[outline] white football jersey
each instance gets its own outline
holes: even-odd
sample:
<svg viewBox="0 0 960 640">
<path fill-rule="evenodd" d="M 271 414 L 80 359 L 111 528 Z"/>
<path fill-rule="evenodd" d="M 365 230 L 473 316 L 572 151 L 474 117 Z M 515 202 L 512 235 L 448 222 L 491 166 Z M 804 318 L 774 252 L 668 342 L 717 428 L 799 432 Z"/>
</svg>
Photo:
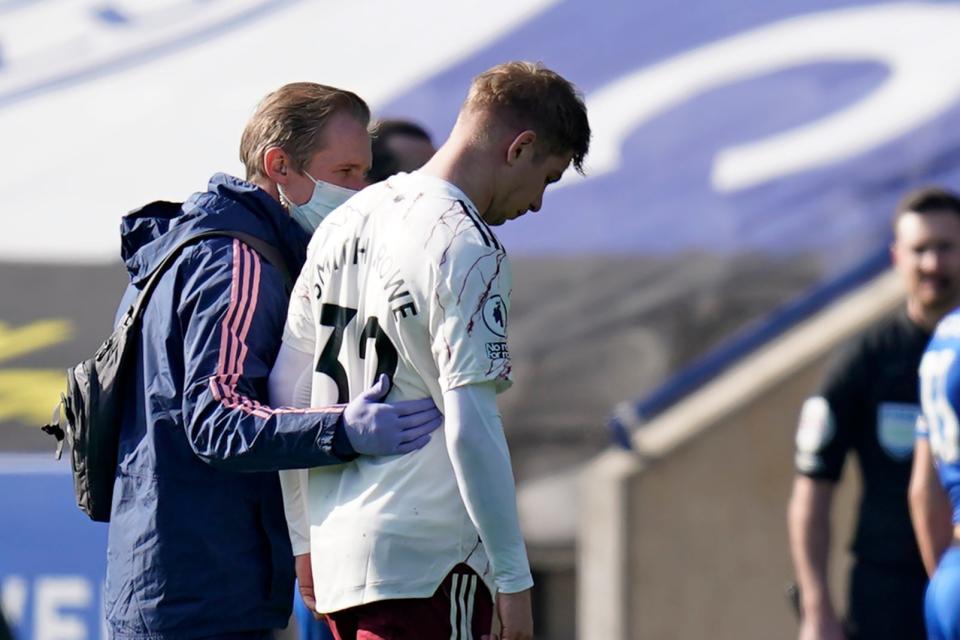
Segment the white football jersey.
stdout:
<svg viewBox="0 0 960 640">
<path fill-rule="evenodd" d="M 442 392 L 471 383 L 494 382 L 501 391 L 511 385 L 511 364 L 506 342 L 511 276 L 507 255 L 466 195 L 446 181 L 416 173 L 396 175 L 359 193 L 324 220 L 310 243 L 307 260 L 293 291 L 284 339 L 289 346 L 315 355 L 312 397 L 314 407 L 346 402 L 370 386 L 381 371 L 391 375 L 394 385 L 389 400 L 431 397 L 442 410 Z M 318 610 L 326 613 L 381 599 L 430 597 L 456 563 L 467 562 L 493 589 L 491 570 L 476 529 L 464 508 L 441 428 L 424 448 L 407 455 L 377 458 L 362 456 L 347 464 L 310 470 L 308 490 L 311 549 Z"/>
</svg>

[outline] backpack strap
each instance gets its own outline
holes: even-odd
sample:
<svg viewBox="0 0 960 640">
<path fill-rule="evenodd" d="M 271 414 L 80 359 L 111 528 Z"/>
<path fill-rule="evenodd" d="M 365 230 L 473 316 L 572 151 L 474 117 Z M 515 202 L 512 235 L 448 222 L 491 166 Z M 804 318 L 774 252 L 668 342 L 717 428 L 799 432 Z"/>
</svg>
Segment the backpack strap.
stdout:
<svg viewBox="0 0 960 640">
<path fill-rule="evenodd" d="M 274 246 L 253 235 L 238 231 L 222 231 L 216 233 L 233 237 L 248 245 L 263 257 L 275 268 L 279 271 L 284 281 L 285 286 L 288 291 L 292 291 L 293 281 L 289 272 L 286 266 L 286 262 L 279 250 Z"/>
<path fill-rule="evenodd" d="M 140 292 L 136 300 L 124 316 L 120 324 L 131 324 L 138 321 L 159 279 L 184 247 L 200 239 L 217 236 L 224 236 L 236 238 L 259 253 L 279 271 L 283 277 L 285 286 L 288 291 L 292 289 L 292 279 L 280 252 L 276 247 L 250 234 L 238 231 L 228 230 L 209 230 L 189 235 L 171 249 L 167 253 L 161 261 L 150 274 L 144 287 Z"/>
<path fill-rule="evenodd" d="M 169 251 L 149 275 L 145 285 L 113 331 L 110 338 L 101 345 L 94 357 L 98 361 L 108 353 L 112 347 L 114 338 L 120 331 L 122 336 L 127 331 L 136 330 L 136 326 L 148 301 L 160 278 L 185 246 L 202 238 L 218 236 L 233 237 L 246 244 L 263 256 L 281 273 L 287 292 L 292 289 L 291 278 L 281 254 L 274 246 L 252 235 L 242 232 L 230 230 L 208 230 L 187 236 Z M 69 407 L 66 395 L 62 393 L 59 401 L 54 408 L 51 422 L 41 427 L 42 431 L 57 438 L 56 459 L 60 459 L 66 434 L 61 424 L 61 407 Z"/>
<path fill-rule="evenodd" d="M 65 432 L 61 426 L 61 408 L 66 402 L 65 393 L 60 393 L 60 399 L 55 406 L 52 413 L 51 422 L 40 427 L 41 431 L 56 438 L 57 442 L 55 453 L 55 460 L 61 460 L 63 445 L 66 436 Z"/>
</svg>

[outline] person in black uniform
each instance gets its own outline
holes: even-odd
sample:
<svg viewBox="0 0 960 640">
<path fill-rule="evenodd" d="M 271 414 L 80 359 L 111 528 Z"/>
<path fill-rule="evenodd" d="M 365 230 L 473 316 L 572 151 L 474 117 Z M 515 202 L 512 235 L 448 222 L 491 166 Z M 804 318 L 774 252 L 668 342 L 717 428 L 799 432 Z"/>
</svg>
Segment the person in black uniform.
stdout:
<svg viewBox="0 0 960 640">
<path fill-rule="evenodd" d="M 944 315 L 960 303 L 960 200 L 953 194 L 933 187 L 910 192 L 898 205 L 894 219 L 895 239 L 891 250 L 894 266 L 906 286 L 906 305 L 857 336 L 833 364 L 817 395 L 808 399 L 802 407 L 796 439 L 796 474 L 788 511 L 791 550 L 800 591 L 802 615 L 800 640 L 867 639 L 918 639 L 926 637 L 923 622 L 923 599 L 927 576 L 916 543 L 908 509 L 907 491 L 910 478 L 914 428 L 919 409 L 917 368 L 933 328 Z M 828 587 L 829 516 L 833 493 L 849 451 L 856 451 L 862 478 L 862 493 L 852 550 L 854 559 L 850 580 L 846 619 L 842 625 L 833 607 Z"/>
</svg>

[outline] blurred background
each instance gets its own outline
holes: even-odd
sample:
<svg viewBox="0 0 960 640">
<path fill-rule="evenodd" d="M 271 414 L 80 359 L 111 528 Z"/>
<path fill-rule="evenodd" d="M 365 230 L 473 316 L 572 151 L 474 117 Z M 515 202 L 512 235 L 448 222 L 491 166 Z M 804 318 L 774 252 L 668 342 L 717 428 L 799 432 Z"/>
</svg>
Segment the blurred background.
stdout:
<svg viewBox="0 0 960 640">
<path fill-rule="evenodd" d="M 39 432 L 63 386 L 63 369 L 89 355 L 107 334 L 127 276 L 119 261 L 119 217 L 154 199 L 184 200 L 218 170 L 243 175 L 237 152 L 241 130 L 261 96 L 289 81 L 310 80 L 357 91 L 378 115 L 421 122 L 439 145 L 446 136 L 473 75 L 508 59 L 540 60 L 573 81 L 585 94 L 595 135 L 585 177 L 569 176 L 548 191 L 542 210 L 497 230 L 515 266 L 510 340 L 517 384 L 500 399 L 517 478 L 522 521 L 535 571 L 537 626 L 542 638 L 772 638 L 796 633 L 783 588 L 791 577 L 784 519 L 797 411 L 838 343 L 895 305 L 900 293 L 887 272 L 891 210 L 906 189 L 931 182 L 957 189 L 960 169 L 960 4 L 953 2 L 870 2 L 847 0 L 645 0 L 326 1 L 270 0 L 0 0 L 0 211 L 0 591 L 4 610 L 19 638 L 106 638 L 100 620 L 107 527 L 87 521 L 74 506 L 68 466 L 52 461 L 53 440 Z M 847 540 L 842 525 L 834 537 L 839 550 Z"/>
</svg>

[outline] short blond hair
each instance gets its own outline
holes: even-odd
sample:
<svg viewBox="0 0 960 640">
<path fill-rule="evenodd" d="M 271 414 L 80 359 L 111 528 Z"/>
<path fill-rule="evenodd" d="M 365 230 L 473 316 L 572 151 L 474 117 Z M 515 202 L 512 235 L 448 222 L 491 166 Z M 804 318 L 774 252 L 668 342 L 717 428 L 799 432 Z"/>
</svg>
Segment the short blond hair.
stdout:
<svg viewBox="0 0 960 640">
<path fill-rule="evenodd" d="M 302 172 L 315 152 L 325 146 L 324 130 L 332 115 L 342 112 L 348 113 L 364 126 L 368 126 L 370 121 L 370 110 L 365 101 L 352 92 L 316 83 L 299 82 L 288 84 L 269 94 L 262 100 L 246 125 L 241 138 L 240 158 L 246 169 L 246 178 L 266 177 L 263 162 L 264 152 L 271 147 L 280 147 L 290 156 L 293 167 L 296 171 Z"/>
<path fill-rule="evenodd" d="M 548 155 L 572 153 L 574 166 L 578 172 L 583 173 L 583 161 L 588 151 L 591 133 L 585 105 L 581 95 L 571 82 L 539 63 L 513 61 L 498 65 L 476 76 L 473 81 L 463 108 L 467 110 L 489 112 L 496 118 L 512 126 L 533 130 L 537 135 L 539 153 Z"/>
</svg>

